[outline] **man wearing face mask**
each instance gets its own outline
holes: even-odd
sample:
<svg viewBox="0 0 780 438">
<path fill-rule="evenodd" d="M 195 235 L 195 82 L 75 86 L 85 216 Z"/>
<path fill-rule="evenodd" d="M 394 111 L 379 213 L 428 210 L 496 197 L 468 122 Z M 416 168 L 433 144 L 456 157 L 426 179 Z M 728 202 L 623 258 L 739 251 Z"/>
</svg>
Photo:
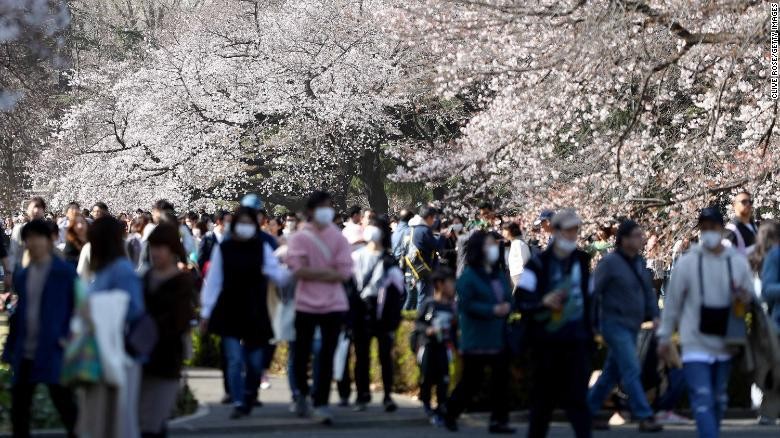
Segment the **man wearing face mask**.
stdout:
<svg viewBox="0 0 780 438">
<path fill-rule="evenodd" d="M 732 316 L 744 315 L 744 310 L 753 297 L 753 276 L 747 260 L 735 248 L 723 246 L 724 218 L 717 207 L 703 209 L 699 216 L 700 243 L 681 256 L 674 267 L 666 293 L 661 325 L 657 332 L 659 357 L 673 365 L 671 337 L 675 331 L 679 331 L 682 354 L 682 367 L 689 390 L 689 399 L 700 437 L 717 437 L 728 399 L 727 390 L 731 358 L 734 352 L 727 344 L 726 337 Z"/>
<path fill-rule="evenodd" d="M 314 392 L 314 416 L 324 424 L 332 424 L 333 416 L 328 407 L 333 369 L 333 358 L 344 317 L 349 308 L 343 284 L 352 276 L 351 246 L 333 222 L 335 215 L 331 194 L 317 190 L 306 201 L 306 212 L 308 221 L 300 230 L 290 236 L 286 261 L 298 282 L 295 293 L 296 314 L 295 323 L 296 340 L 294 360 L 294 372 L 300 396 L 296 399 L 296 412 L 301 418 L 308 415 L 308 396 L 310 392 L 308 381 L 309 362 L 315 329 L 319 326 L 321 334 L 321 348 L 319 361 L 318 386 Z"/>
<path fill-rule="evenodd" d="M 588 254 L 578 248 L 577 240 L 582 222 L 574 210 L 566 209 L 558 212 L 550 219 L 554 239 L 545 251 L 531 259 L 523 271 L 515 291 L 517 305 L 528 325 L 527 333 L 532 354 L 533 383 L 528 437 L 539 438 L 547 436 L 554 408 L 558 405 L 565 410 L 577 438 L 589 438 L 591 434 L 591 416 L 587 401 L 587 396 L 593 337 L 590 319 L 589 269 L 590 263 Z"/>
<path fill-rule="evenodd" d="M 627 219 L 620 224 L 616 237 L 617 249 L 605 256 L 599 263 L 594 274 L 594 291 L 595 309 L 598 316 L 596 323 L 609 349 L 603 370 L 598 380 L 589 393 L 589 403 L 592 414 L 597 414 L 608 395 L 619 382 L 627 395 L 633 418 L 639 421 L 639 432 L 659 432 L 663 428 L 656 423 L 641 382 L 641 367 L 638 359 L 637 346 L 638 333 L 643 322 L 654 321 L 657 326 L 658 310 L 657 301 L 650 273 L 645 267 L 645 262 L 640 253 L 644 245 L 644 232 L 638 223 Z M 608 423 L 594 422 L 594 428 L 607 429 Z"/>
</svg>

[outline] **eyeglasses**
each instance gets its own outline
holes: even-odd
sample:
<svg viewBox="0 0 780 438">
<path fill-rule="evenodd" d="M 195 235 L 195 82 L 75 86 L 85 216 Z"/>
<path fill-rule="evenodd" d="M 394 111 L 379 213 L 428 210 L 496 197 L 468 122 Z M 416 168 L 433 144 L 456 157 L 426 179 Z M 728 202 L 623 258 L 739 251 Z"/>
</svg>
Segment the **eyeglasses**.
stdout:
<svg viewBox="0 0 780 438">
<path fill-rule="evenodd" d="M 753 203 L 752 199 L 744 199 L 737 202 L 741 203 L 741 204 L 746 206 L 749 205 L 753 205 Z"/>
</svg>

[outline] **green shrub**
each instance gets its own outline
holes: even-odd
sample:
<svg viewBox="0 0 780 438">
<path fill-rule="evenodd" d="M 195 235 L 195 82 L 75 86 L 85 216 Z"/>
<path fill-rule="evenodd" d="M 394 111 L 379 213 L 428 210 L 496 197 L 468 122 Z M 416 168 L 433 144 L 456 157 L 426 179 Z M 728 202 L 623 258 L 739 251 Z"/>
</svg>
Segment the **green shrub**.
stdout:
<svg viewBox="0 0 780 438">
<path fill-rule="evenodd" d="M 393 391 L 397 393 L 414 394 L 418 393 L 419 371 L 415 356 L 409 347 L 409 336 L 414 327 L 415 311 L 404 311 L 403 320 L 395 335 L 395 345 L 393 350 L 394 370 L 394 386 Z M 528 364 L 531 358 L 527 357 L 512 359 L 510 387 L 512 409 L 527 409 L 529 405 L 531 380 Z M 211 336 L 201 339 L 200 335 L 195 334 L 193 341 L 194 357 L 189 366 L 219 368 L 219 358 L 218 337 Z M 731 376 L 729 389 L 730 407 L 749 407 L 749 399 L 750 379 L 748 375 L 735 366 Z M 375 341 L 371 347 L 370 380 L 377 388 L 381 388 L 381 369 L 378 358 L 378 351 Z M 286 374 L 287 346 L 284 342 L 278 346 L 271 368 L 272 374 Z M 592 362 L 594 369 L 600 369 L 605 360 L 607 348 L 599 344 L 594 353 Z M 460 375 L 460 361 L 457 356 L 451 366 L 451 389 L 456 385 Z M 486 389 L 485 387 L 474 400 L 476 409 L 486 408 L 488 399 Z M 354 370 L 354 355 L 351 355 L 350 369 Z M 486 373 L 484 381 L 488 382 L 489 374 Z"/>
</svg>

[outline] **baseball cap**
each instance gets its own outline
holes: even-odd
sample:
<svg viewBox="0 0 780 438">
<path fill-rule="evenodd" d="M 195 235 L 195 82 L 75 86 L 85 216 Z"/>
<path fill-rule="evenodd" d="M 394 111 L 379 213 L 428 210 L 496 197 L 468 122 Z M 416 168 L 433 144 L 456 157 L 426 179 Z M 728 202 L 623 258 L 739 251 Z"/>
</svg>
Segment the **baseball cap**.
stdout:
<svg viewBox="0 0 780 438">
<path fill-rule="evenodd" d="M 715 207 L 708 207 L 701 210 L 699 214 L 698 221 L 698 225 L 701 225 L 701 223 L 706 221 L 715 223 L 719 225 L 723 226 L 725 222 L 722 214 L 719 208 Z"/>
<path fill-rule="evenodd" d="M 251 208 L 255 210 L 260 210 L 263 208 L 264 204 L 262 200 L 258 195 L 254 194 L 246 194 L 242 199 L 240 203 L 241 206 L 247 207 Z"/>
<path fill-rule="evenodd" d="M 555 214 L 555 212 L 551 210 L 547 209 L 544 209 L 540 214 L 538 218 L 534 221 L 533 225 L 535 226 L 539 226 L 543 221 L 547 220 L 551 220 Z"/>
<path fill-rule="evenodd" d="M 580 218 L 577 214 L 575 210 L 571 209 L 564 209 L 554 214 L 551 220 L 551 224 L 554 228 L 561 229 L 567 229 L 579 226 L 582 224 L 582 220 Z"/>
</svg>

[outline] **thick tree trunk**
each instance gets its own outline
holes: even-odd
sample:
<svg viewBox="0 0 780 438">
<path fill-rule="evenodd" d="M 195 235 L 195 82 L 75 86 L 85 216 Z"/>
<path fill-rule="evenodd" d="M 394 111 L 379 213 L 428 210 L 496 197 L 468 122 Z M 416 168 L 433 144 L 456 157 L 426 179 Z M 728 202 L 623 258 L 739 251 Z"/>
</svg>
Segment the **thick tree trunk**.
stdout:
<svg viewBox="0 0 780 438">
<path fill-rule="evenodd" d="M 359 173 L 360 178 L 364 185 L 366 194 L 370 207 L 380 214 L 386 214 L 388 211 L 388 197 L 385 188 L 385 174 L 381 160 L 381 148 L 377 145 L 373 148 L 365 150 L 359 161 L 360 168 Z"/>
</svg>

